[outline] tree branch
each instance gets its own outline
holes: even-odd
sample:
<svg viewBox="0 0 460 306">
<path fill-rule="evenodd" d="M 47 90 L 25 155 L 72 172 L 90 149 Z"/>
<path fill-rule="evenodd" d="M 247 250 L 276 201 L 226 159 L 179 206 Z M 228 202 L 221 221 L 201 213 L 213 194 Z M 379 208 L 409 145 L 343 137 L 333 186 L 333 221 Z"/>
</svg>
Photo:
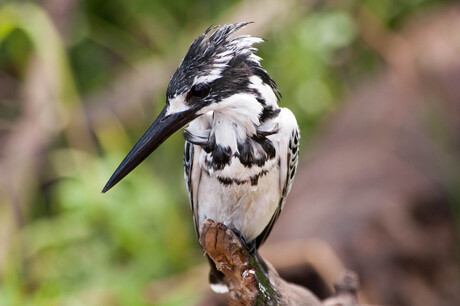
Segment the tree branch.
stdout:
<svg viewBox="0 0 460 306">
<path fill-rule="evenodd" d="M 304 305 L 308 306 L 325 305 L 357 305 L 355 294 L 358 284 L 356 275 L 351 273 L 345 276 L 343 280 L 335 286 L 337 292 L 335 296 L 326 300 L 324 304 L 310 291 L 297 285 L 289 283 L 282 279 L 274 268 L 257 254 L 251 256 L 247 249 L 234 232 L 223 224 L 207 219 L 200 228 L 200 244 L 207 255 L 215 262 L 217 269 L 225 274 L 225 281 L 229 288 L 230 297 L 229 305 Z"/>
</svg>

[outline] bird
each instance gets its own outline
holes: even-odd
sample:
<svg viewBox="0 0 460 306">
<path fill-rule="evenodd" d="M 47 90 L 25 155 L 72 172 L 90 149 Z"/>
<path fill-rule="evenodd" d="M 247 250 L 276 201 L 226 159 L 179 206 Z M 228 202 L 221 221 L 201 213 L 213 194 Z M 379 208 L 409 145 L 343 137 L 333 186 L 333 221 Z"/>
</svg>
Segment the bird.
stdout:
<svg viewBox="0 0 460 306">
<path fill-rule="evenodd" d="M 296 119 L 291 111 L 278 105 L 281 95 L 274 81 L 260 64 L 261 58 L 255 54 L 258 50 L 253 45 L 262 43 L 263 39 L 248 35 L 233 35 L 252 22 L 244 22 L 210 27 L 204 33 L 194 40 L 178 68 L 171 78 L 166 91 L 166 103 L 162 111 L 120 164 L 103 189 L 103 194 L 120 181 L 175 132 L 184 129 L 185 146 L 184 159 L 184 175 L 195 227 L 197 234 L 204 221 L 208 218 L 224 224 L 238 235 L 251 253 L 255 253 L 268 237 L 284 206 L 297 169 L 300 134 Z M 212 290 L 222 293 L 228 291 L 222 274 L 208 257 L 211 267 L 209 279 Z"/>
</svg>

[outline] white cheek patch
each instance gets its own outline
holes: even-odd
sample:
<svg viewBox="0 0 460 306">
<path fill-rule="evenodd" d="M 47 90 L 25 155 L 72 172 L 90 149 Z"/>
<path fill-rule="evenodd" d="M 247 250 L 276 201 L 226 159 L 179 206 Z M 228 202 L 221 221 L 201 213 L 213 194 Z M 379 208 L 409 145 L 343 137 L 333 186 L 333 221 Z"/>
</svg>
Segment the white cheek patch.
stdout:
<svg viewBox="0 0 460 306">
<path fill-rule="evenodd" d="M 246 122 L 248 123 L 243 125 L 248 128 L 254 124 L 259 125 L 258 114 L 262 111 L 263 107 L 256 99 L 254 95 L 247 93 L 238 93 L 224 99 L 217 103 L 213 103 L 199 110 L 198 114 L 202 114 L 206 113 L 210 111 L 218 112 L 225 115 L 229 118 L 238 122 Z"/>
<path fill-rule="evenodd" d="M 176 113 L 184 111 L 190 108 L 185 102 L 185 95 L 179 95 L 181 96 L 176 96 L 169 100 L 169 106 L 166 112 L 166 116 Z"/>
</svg>

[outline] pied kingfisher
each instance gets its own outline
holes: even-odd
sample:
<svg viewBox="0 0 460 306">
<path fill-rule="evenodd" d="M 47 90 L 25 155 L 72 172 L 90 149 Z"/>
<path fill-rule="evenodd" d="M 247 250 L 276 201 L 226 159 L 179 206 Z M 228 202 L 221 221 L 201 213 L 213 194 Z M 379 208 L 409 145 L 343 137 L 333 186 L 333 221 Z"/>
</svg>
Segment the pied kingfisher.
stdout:
<svg viewBox="0 0 460 306">
<path fill-rule="evenodd" d="M 158 117 L 121 163 L 102 191 L 107 191 L 128 174 L 171 135 L 188 124 L 184 132 L 185 144 L 184 164 L 185 178 L 197 233 L 204 220 L 209 218 L 222 223 L 236 232 L 253 252 L 266 240 L 285 203 L 286 197 L 291 188 L 298 161 L 299 131 L 294 115 L 286 108 L 280 108 L 277 103 L 281 96 L 274 82 L 260 64 L 261 58 L 253 54 L 258 50 L 252 46 L 263 39 L 244 35 L 235 37 L 231 35 L 249 23 L 239 23 L 210 28 L 193 42 L 177 70 L 171 79 L 166 94 L 166 105 Z M 225 291 L 222 275 L 211 262 L 210 286 L 216 291 Z"/>
</svg>

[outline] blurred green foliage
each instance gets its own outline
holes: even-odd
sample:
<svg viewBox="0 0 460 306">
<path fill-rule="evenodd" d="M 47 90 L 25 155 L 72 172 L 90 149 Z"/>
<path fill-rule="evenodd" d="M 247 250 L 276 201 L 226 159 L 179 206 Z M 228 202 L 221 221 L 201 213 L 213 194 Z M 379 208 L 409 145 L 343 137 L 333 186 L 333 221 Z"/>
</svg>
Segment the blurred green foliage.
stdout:
<svg viewBox="0 0 460 306">
<path fill-rule="evenodd" d="M 64 127 L 42 154 L 37 172 L 31 173 L 34 183 L 23 206 L 24 222 L 15 233 L 1 272 L 0 289 L 0 305 L 142 305 L 148 303 L 143 293 L 147 285 L 163 278 L 181 273 L 204 261 L 196 240 L 182 176 L 182 155 L 183 141 L 179 133 L 166 142 L 154 155 L 109 193 L 102 195 L 100 191 L 114 169 L 162 107 L 165 88 L 163 87 L 126 127 L 114 116 L 112 125 L 90 131 L 91 147 L 75 147 Z M 27 74 L 32 57 L 38 55 L 59 79 L 57 91 L 59 104 L 56 126 L 61 127 L 71 113 L 88 107 L 88 99 L 106 91 L 114 81 L 141 62 L 150 59 L 160 59 L 175 67 L 196 35 L 211 25 L 217 24 L 242 2 L 202 0 L 185 1 L 103 0 L 69 1 L 71 7 L 62 18 L 54 22 L 49 13 L 61 1 L 7 1 L 0 5 L 0 71 L 15 83 L 19 92 Z M 383 63 L 377 54 L 359 37 L 362 25 L 357 18 L 361 10 L 368 10 L 384 28 L 396 29 L 420 10 L 446 1 L 424 0 L 347 0 L 313 4 L 298 2 L 299 8 L 285 20 L 274 20 L 274 27 L 265 31 L 266 42 L 259 47 L 264 67 L 277 82 L 283 96 L 282 105 L 293 109 L 301 128 L 303 150 L 308 145 L 321 121 L 335 109 L 351 84 L 371 76 Z M 0 120 L 11 127 L 21 115 L 21 104 L 13 98 L 1 96 Z M 170 289 L 161 299 L 168 305 L 194 304 L 198 297 L 194 290 Z M 163 75 L 165 87 L 170 75 Z"/>
</svg>

